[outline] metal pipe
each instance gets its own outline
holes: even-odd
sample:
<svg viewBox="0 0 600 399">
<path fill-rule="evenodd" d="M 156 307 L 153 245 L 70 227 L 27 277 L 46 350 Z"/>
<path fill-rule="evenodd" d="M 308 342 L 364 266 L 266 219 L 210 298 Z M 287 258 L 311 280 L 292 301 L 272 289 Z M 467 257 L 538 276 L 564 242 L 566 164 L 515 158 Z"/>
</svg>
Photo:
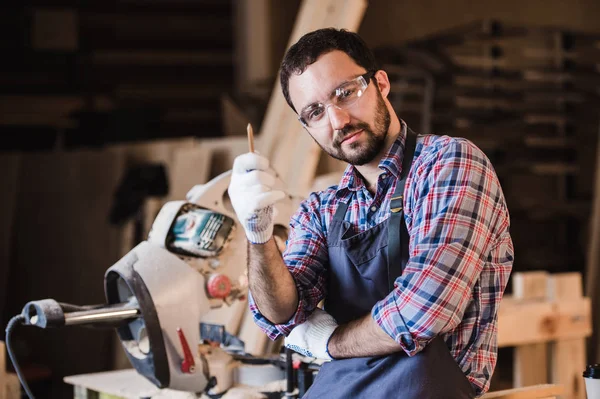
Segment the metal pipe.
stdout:
<svg viewBox="0 0 600 399">
<path fill-rule="evenodd" d="M 64 314 L 65 318 L 65 325 L 76 325 L 100 323 L 108 323 L 121 321 L 140 317 L 140 312 L 137 307 L 127 304 L 119 304 L 100 308 L 81 311 L 77 311 Z"/>
</svg>

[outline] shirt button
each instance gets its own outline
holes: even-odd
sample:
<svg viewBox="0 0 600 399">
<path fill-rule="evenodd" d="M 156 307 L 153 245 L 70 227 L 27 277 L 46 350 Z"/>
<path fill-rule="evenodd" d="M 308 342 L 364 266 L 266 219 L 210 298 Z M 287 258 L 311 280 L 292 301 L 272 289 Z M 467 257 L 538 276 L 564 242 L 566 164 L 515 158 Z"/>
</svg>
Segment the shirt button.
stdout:
<svg viewBox="0 0 600 399">
<path fill-rule="evenodd" d="M 373 206 L 369 209 L 373 212 L 375 212 L 377 209 L 377 207 L 375 206 Z"/>
</svg>

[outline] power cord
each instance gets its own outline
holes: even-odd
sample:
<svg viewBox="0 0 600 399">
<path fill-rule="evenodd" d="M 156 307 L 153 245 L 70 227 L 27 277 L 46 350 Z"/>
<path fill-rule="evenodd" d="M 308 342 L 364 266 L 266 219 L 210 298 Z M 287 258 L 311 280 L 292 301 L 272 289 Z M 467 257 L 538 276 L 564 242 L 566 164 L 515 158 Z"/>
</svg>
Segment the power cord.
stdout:
<svg viewBox="0 0 600 399">
<path fill-rule="evenodd" d="M 11 339 L 11 335 L 14 328 L 17 324 L 25 324 L 25 318 L 22 314 L 13 317 L 8 323 L 6 329 L 6 348 L 10 359 L 14 367 L 16 373 L 19 379 L 21 384 L 27 395 L 29 399 L 35 399 L 33 394 L 30 389 L 18 364 L 15 356 L 12 349 Z"/>
</svg>

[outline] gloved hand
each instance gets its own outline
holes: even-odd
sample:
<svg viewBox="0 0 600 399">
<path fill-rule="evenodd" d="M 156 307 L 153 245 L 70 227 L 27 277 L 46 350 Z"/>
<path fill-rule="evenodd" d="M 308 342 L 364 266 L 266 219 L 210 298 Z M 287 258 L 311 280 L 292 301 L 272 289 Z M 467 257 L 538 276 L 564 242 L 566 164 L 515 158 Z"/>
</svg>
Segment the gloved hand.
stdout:
<svg viewBox="0 0 600 399">
<path fill-rule="evenodd" d="M 260 244 L 267 242 L 273 234 L 273 227 L 274 213 L 273 204 L 285 197 L 285 192 L 272 189 L 276 181 L 275 172 L 269 168 L 269 160 L 254 152 L 250 152 L 237 157 L 234 161 L 231 179 L 228 192 L 232 205 L 240 222 L 244 228 L 247 238 L 251 243 Z"/>
<path fill-rule="evenodd" d="M 286 347 L 291 349 L 306 356 L 327 360 L 333 360 L 328 351 L 327 345 L 331 336 L 338 325 L 334 318 L 322 309 L 316 308 L 305 322 L 295 327 L 289 335 L 285 339 L 284 343 Z"/>
</svg>

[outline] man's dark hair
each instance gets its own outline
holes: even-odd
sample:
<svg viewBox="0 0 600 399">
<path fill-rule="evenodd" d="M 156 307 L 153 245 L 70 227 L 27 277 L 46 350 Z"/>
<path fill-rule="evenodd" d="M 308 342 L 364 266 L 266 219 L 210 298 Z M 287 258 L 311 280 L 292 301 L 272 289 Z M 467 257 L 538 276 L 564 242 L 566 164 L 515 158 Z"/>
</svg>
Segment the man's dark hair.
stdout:
<svg viewBox="0 0 600 399">
<path fill-rule="evenodd" d="M 375 71 L 379 68 L 372 52 L 362 38 L 357 34 L 343 29 L 339 30 L 334 28 L 324 28 L 308 33 L 303 36 L 293 45 L 289 49 L 285 55 L 281 65 L 280 74 L 280 80 L 283 94 L 287 102 L 292 109 L 297 112 L 290 98 L 289 91 L 289 79 L 292 74 L 301 74 L 322 55 L 335 50 L 339 50 L 345 53 L 355 61 L 358 65 L 363 67 L 368 71 Z"/>
</svg>

